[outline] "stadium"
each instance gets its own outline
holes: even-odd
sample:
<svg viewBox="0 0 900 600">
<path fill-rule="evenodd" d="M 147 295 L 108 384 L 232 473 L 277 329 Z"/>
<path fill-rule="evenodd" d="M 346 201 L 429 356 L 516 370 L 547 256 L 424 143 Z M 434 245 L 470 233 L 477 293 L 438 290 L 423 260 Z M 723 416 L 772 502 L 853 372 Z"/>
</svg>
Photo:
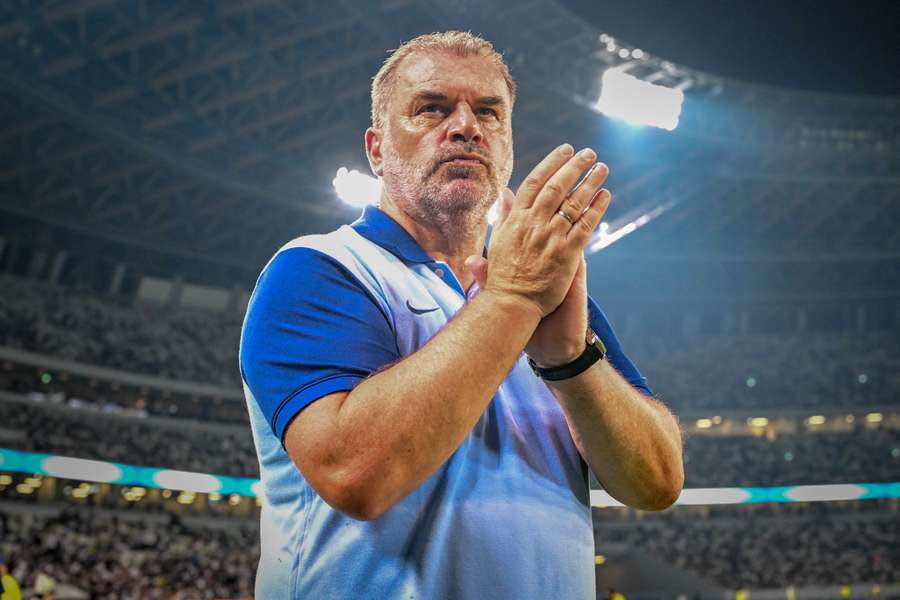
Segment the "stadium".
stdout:
<svg viewBox="0 0 900 600">
<path fill-rule="evenodd" d="M 254 592 L 260 553 L 261 475 L 238 365 L 242 323 L 260 270 L 281 246 L 297 236 L 326 233 L 354 221 L 379 195 L 360 141 L 370 122 L 370 82 L 390 49 L 419 34 L 453 29 L 481 34 L 502 53 L 519 85 L 514 117 L 515 185 L 556 145 L 592 146 L 609 166 L 614 200 L 586 249 L 589 294 L 601 303 L 626 351 L 684 430 L 684 489 L 673 507 L 655 513 L 624 506 L 590 476 L 597 597 L 636 600 L 900 598 L 900 95 L 839 94 L 745 81 L 683 65 L 582 18 L 576 2 L 541 0 L 488 7 L 470 0 L 381 2 L 41 0 L 0 2 L 0 574 L 16 580 L 16 598 L 93 599 L 263 599 Z"/>
</svg>

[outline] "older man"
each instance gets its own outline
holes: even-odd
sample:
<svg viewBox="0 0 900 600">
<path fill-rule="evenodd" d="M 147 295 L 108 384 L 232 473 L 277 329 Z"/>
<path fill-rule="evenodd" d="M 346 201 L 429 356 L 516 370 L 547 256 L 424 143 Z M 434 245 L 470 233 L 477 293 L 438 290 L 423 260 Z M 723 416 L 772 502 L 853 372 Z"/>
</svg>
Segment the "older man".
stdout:
<svg viewBox="0 0 900 600">
<path fill-rule="evenodd" d="M 262 477 L 262 552 L 256 589 L 259 598 L 400 598 L 404 599 L 595 598 L 588 467 L 611 495 L 634 507 L 656 511 L 672 504 L 683 483 L 680 428 L 624 353 L 602 311 L 587 296 L 583 251 L 611 198 L 601 186 L 608 172 L 593 150 L 560 145 L 535 167 L 515 194 L 506 188 L 513 166 L 511 118 L 516 89 L 505 63 L 488 42 L 466 33 L 448 32 L 418 37 L 395 50 L 374 79 L 372 90 L 372 127 L 365 132 L 366 156 L 384 185 L 378 208 L 368 207 L 359 221 L 328 234 L 298 238 L 282 248 L 263 270 L 251 300 L 242 335 L 241 366 Z M 501 196 L 501 212 L 485 251 L 488 209 Z"/>
</svg>

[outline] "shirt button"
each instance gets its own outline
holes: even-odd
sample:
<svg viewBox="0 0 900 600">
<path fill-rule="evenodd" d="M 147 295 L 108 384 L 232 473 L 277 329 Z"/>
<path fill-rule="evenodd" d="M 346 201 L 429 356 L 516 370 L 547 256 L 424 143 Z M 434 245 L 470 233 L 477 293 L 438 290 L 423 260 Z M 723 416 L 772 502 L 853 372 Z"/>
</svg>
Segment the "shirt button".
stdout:
<svg viewBox="0 0 900 600">
<path fill-rule="evenodd" d="M 434 272 L 438 277 L 443 277 L 444 273 L 444 271 L 440 268 L 436 268 Z"/>
</svg>

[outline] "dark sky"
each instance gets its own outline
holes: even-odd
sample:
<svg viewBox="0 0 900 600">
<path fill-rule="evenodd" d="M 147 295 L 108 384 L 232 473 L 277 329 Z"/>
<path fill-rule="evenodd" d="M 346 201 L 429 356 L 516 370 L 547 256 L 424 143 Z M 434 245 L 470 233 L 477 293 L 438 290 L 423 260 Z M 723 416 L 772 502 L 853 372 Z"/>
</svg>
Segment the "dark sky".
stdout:
<svg viewBox="0 0 900 600">
<path fill-rule="evenodd" d="M 779 1 L 729 0 L 558 0 L 598 28 L 622 40 L 676 63 L 732 78 L 786 87 L 851 94 L 900 95 L 900 0 L 783 0 Z"/>
</svg>

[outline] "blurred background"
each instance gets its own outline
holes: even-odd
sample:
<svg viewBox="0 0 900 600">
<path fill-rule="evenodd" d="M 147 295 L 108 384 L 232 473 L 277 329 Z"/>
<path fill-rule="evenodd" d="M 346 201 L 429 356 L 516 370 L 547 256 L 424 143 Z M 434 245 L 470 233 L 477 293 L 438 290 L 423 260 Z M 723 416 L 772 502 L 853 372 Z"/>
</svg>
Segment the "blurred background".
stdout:
<svg viewBox="0 0 900 600">
<path fill-rule="evenodd" d="M 678 415 L 685 430 L 686 490 L 677 506 L 658 514 L 617 507 L 599 488 L 593 495 L 598 599 L 620 593 L 631 599 L 900 598 L 900 71 L 898 2 L 664 2 L 564 0 L 502 1 L 96 0 L 0 0 L 0 567 L 32 598 L 250 598 L 258 555 L 258 468 L 236 367 L 242 313 L 258 272 L 279 246 L 300 234 L 323 233 L 354 220 L 378 191 L 366 164 L 362 135 L 369 122 L 369 84 L 389 49 L 418 34 L 454 28 L 481 34 L 503 52 L 521 88 L 514 116 L 516 163 L 513 184 L 561 141 L 595 148 L 610 167 L 613 202 L 588 252 L 590 288 L 658 396 Z"/>
</svg>

